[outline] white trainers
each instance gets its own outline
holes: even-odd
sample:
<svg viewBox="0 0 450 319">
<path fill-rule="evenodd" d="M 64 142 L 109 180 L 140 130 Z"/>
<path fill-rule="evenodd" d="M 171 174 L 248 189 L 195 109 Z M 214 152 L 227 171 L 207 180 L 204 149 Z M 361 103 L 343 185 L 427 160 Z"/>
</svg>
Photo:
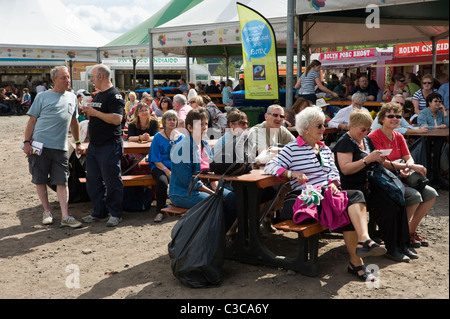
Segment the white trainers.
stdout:
<svg viewBox="0 0 450 319">
<path fill-rule="evenodd" d="M 82 224 L 81 222 L 76 220 L 74 217 L 70 216 L 65 219 L 61 220 L 61 226 L 67 226 L 73 228 L 77 228 L 82 226 Z"/>
<path fill-rule="evenodd" d="M 106 226 L 111 227 L 117 226 L 122 220 L 122 218 L 120 217 L 116 217 L 110 216 L 108 222 L 107 220 Z"/>
<path fill-rule="evenodd" d="M 42 219 L 42 223 L 45 225 L 48 225 L 53 223 L 53 217 L 51 212 L 44 212 L 43 215 Z"/>
</svg>

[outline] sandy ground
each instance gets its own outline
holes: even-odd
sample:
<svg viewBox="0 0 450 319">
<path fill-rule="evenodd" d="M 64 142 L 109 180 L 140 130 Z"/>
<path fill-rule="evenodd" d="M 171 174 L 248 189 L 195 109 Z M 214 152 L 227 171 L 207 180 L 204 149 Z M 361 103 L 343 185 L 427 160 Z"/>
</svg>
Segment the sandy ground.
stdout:
<svg viewBox="0 0 450 319">
<path fill-rule="evenodd" d="M 407 264 L 393 262 L 384 257 L 367 257 L 365 263 L 379 269 L 379 287 L 369 287 L 346 271 L 348 257 L 341 235 L 337 234 L 320 239 L 319 262 L 320 272 L 318 277 L 310 278 L 290 271 L 262 266 L 244 264 L 230 260 L 225 261 L 223 283 L 219 287 L 203 289 L 192 289 L 184 286 L 172 275 L 167 247 L 171 230 L 177 221 L 175 217 L 167 218 L 160 224 L 154 224 L 155 209 L 140 213 L 125 212 L 121 224 L 114 228 L 107 228 L 103 222 L 88 224 L 78 229 L 61 228 L 59 206 L 55 192 L 50 191 L 50 200 L 54 210 L 55 224 L 47 226 L 41 224 L 42 208 L 34 187 L 31 183 L 26 159 L 20 147 L 28 116 L 2 116 L 0 120 L 0 172 L 0 298 L 21 299 L 81 299 L 88 298 L 153 299 L 270 299 L 274 298 L 287 299 L 395 299 L 449 299 L 449 218 L 448 191 L 439 191 L 440 196 L 434 207 L 420 225 L 419 233 L 429 239 L 430 247 L 417 249 L 420 258 Z M 291 250 L 296 249 L 295 234 L 278 232 L 266 239 L 274 249 Z M 70 204 L 70 213 L 78 219 L 90 213 L 91 203 Z"/>
</svg>

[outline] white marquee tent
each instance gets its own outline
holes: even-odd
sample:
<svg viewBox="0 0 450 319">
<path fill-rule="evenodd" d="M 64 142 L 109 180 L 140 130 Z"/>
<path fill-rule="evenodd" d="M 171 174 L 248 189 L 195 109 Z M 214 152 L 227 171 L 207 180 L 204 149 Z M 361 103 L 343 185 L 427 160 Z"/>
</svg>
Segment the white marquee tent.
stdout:
<svg viewBox="0 0 450 319">
<path fill-rule="evenodd" d="M 0 19 L 2 26 L 0 37 L 0 64 L 7 65 L 13 63 L 23 63 L 27 61 L 32 61 L 37 64 L 41 63 L 48 64 L 52 61 L 67 61 L 94 62 L 99 61 L 97 48 L 108 42 L 104 37 L 81 22 L 79 18 L 62 4 L 60 0 L 22 0 L 18 1 L 0 0 Z"/>
</svg>

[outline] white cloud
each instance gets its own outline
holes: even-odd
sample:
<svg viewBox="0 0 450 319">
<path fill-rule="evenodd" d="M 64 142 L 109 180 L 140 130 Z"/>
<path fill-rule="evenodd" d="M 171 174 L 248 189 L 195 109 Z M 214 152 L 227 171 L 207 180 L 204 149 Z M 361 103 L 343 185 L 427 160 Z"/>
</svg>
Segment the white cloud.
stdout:
<svg viewBox="0 0 450 319">
<path fill-rule="evenodd" d="M 131 1 L 115 0 L 96 0 L 92 1 L 84 0 L 62 0 L 63 4 L 76 15 L 77 15 L 82 22 L 87 24 L 94 30 L 98 32 L 111 41 L 138 25 L 145 20 L 149 18 L 169 2 L 169 0 L 135 0 Z"/>
</svg>

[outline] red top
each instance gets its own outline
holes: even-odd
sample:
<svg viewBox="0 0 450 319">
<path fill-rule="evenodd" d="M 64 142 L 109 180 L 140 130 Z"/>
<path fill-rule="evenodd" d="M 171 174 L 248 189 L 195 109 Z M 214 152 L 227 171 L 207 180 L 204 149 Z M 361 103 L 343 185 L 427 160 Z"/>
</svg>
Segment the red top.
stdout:
<svg viewBox="0 0 450 319">
<path fill-rule="evenodd" d="M 391 153 L 387 157 L 392 161 L 399 159 L 406 155 L 410 155 L 410 153 L 405 140 L 402 134 L 395 131 L 393 131 L 393 138 L 392 142 L 381 130 L 382 129 L 378 129 L 373 131 L 368 135 L 374 145 L 376 149 L 392 149 Z"/>
</svg>

